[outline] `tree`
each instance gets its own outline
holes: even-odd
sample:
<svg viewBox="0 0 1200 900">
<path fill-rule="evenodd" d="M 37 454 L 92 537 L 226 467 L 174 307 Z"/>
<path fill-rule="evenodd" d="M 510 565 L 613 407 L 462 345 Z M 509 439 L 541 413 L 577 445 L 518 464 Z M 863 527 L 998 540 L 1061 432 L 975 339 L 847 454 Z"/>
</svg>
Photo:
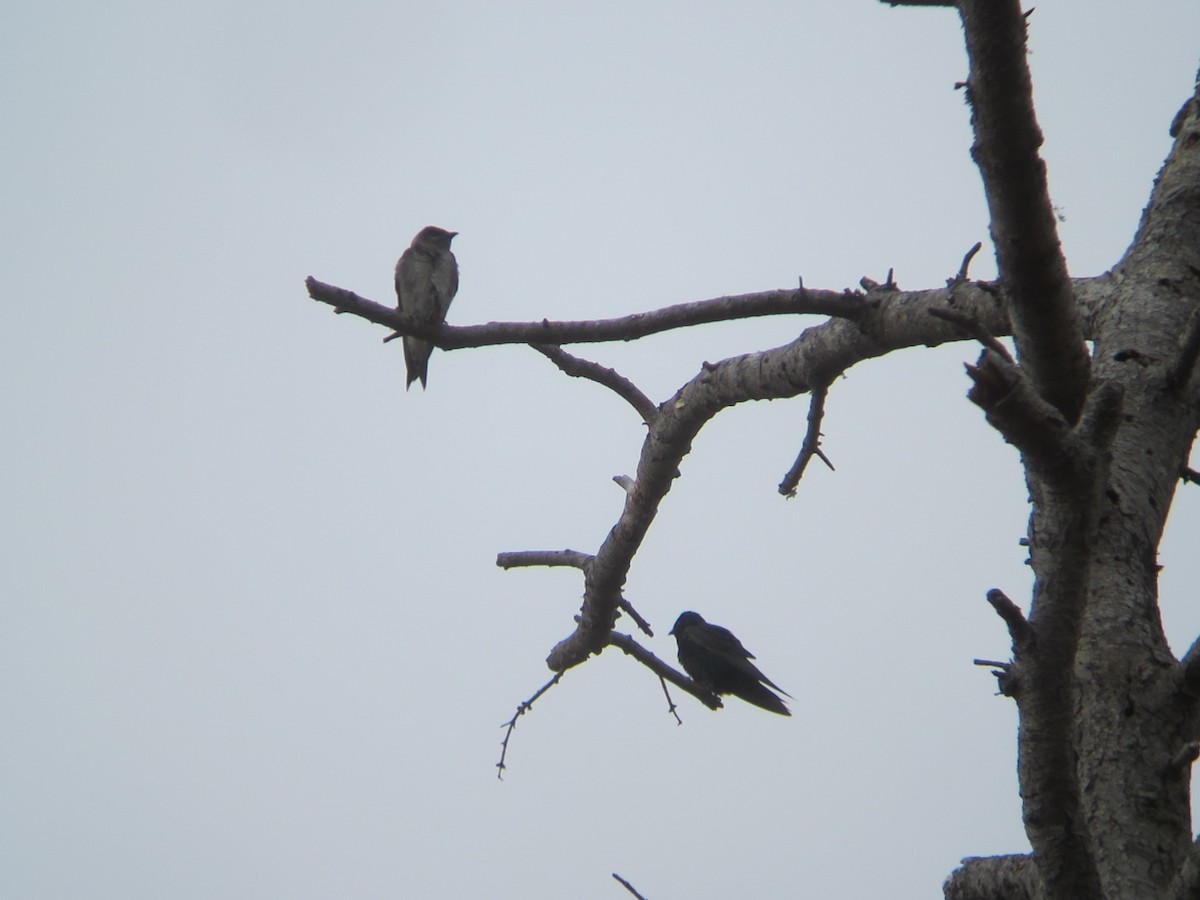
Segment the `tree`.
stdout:
<svg viewBox="0 0 1200 900">
<path fill-rule="evenodd" d="M 627 572 L 699 431 L 721 411 L 753 399 L 811 396 L 808 432 L 795 465 L 779 488 L 790 495 L 820 447 L 820 430 L 828 386 L 855 364 L 906 348 L 972 339 L 984 348 L 968 368 L 970 398 L 1001 438 L 1019 451 L 1030 496 L 1029 563 L 1036 578 L 1027 616 L 999 589 L 986 594 L 1012 636 L 1013 659 L 996 666 L 1000 689 L 1019 709 L 1018 764 L 1025 827 L 1033 855 L 970 859 L 946 881 L 948 898 L 1200 897 L 1200 846 L 1190 834 L 1190 765 L 1200 754 L 1200 640 L 1178 660 L 1166 644 L 1158 609 L 1157 550 L 1178 481 L 1200 481 L 1187 462 L 1200 419 L 1200 256 L 1200 84 L 1169 126 L 1174 141 L 1129 250 L 1107 273 L 1072 278 L 1058 243 L 1025 55 L 1026 15 L 1013 0 L 962 0 L 958 4 L 911 1 L 892 5 L 957 6 L 965 33 L 971 72 L 963 85 L 976 137 L 971 151 L 983 178 L 999 275 L 995 283 L 969 281 L 970 252 L 946 287 L 918 292 L 864 279 L 862 293 L 804 287 L 688 303 L 622 319 L 581 322 L 495 323 L 470 327 L 430 326 L 344 290 L 308 279 L 312 298 L 446 349 L 528 342 L 567 372 L 608 386 L 633 406 L 648 427 L 636 475 L 624 481 L 625 510 L 595 553 L 565 551 L 501 554 L 499 565 L 566 565 L 583 572 L 584 600 L 574 630 L 551 650 L 546 665 L 559 674 L 614 645 L 712 707 L 721 701 L 615 628 L 621 613 L 643 624 L 622 593 Z M 656 404 L 626 378 L 563 350 L 561 345 L 634 339 L 662 331 L 746 317 L 799 313 L 829 316 L 787 345 L 710 364 L 663 403 Z"/>
</svg>

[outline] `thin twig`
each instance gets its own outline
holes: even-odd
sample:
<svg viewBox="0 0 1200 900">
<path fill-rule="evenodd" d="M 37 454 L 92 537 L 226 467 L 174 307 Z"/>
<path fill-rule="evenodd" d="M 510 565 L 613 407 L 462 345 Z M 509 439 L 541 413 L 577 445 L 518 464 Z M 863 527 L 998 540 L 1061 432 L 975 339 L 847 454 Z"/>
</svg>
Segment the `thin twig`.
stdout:
<svg viewBox="0 0 1200 900">
<path fill-rule="evenodd" d="M 558 672 L 532 696 L 519 704 L 513 717 L 501 727 L 506 727 L 506 733 L 502 743 L 502 751 L 500 759 L 497 765 L 497 778 L 501 780 L 506 766 L 505 761 L 510 738 L 515 728 L 518 718 L 523 715 L 531 709 L 535 701 L 560 681 L 565 672 Z"/>
<path fill-rule="evenodd" d="M 660 675 L 660 683 L 663 689 L 664 694 L 668 703 L 668 713 L 675 717 L 678 725 L 683 725 L 682 720 L 677 712 L 677 707 L 670 695 L 665 678 Z"/>
<path fill-rule="evenodd" d="M 625 887 L 632 895 L 640 900 L 648 900 L 644 896 L 639 893 L 629 882 L 618 874 L 614 872 L 611 876 Z"/>
<path fill-rule="evenodd" d="M 958 272 L 954 277 L 947 282 L 948 286 L 953 286 L 964 283 L 968 280 L 968 273 L 969 267 L 975 256 L 982 248 L 982 242 L 976 242 L 976 244 L 965 254 Z"/>
<path fill-rule="evenodd" d="M 628 615 L 637 625 L 639 629 L 649 637 L 653 638 L 654 636 L 651 626 L 637 611 L 629 602 L 626 598 L 622 597 L 618 603 L 618 608 Z"/>
<path fill-rule="evenodd" d="M 1200 485 L 1200 473 L 1193 469 L 1185 466 L 1180 474 L 1180 478 L 1185 482 Z"/>
<path fill-rule="evenodd" d="M 798 484 L 810 460 L 817 455 L 833 472 L 834 466 L 821 450 L 819 445 L 821 434 L 820 430 L 828 388 L 828 383 L 813 388 L 811 395 L 807 430 L 797 459 L 778 487 L 779 493 L 790 498 L 795 496 Z"/>
<path fill-rule="evenodd" d="M 549 344 L 530 344 L 532 348 L 552 361 L 558 368 L 571 377 L 581 377 L 595 382 L 609 388 L 633 406 L 646 424 L 651 424 L 658 414 L 657 406 L 631 381 L 613 369 L 568 353 L 558 346 Z"/>
<path fill-rule="evenodd" d="M 986 347 L 999 355 L 1009 363 L 1013 362 L 1012 356 L 1004 345 L 996 338 L 985 330 L 978 321 L 968 315 L 945 309 L 933 307 L 927 311 L 933 317 L 949 322 L 958 326 L 970 336 Z"/>
<path fill-rule="evenodd" d="M 711 709 L 724 708 L 720 698 L 711 692 L 702 688 L 690 678 L 676 670 L 636 642 L 631 635 L 613 631 L 608 634 L 607 645 L 617 647 L 650 669 L 661 678 L 665 679 L 695 697 Z"/>
</svg>

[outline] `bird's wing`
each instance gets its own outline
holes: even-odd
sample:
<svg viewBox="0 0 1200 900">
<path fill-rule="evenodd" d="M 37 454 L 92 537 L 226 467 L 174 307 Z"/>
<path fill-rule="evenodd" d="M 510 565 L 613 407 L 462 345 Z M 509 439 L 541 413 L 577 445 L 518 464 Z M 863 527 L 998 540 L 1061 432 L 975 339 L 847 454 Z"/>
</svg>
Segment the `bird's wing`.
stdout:
<svg viewBox="0 0 1200 900">
<path fill-rule="evenodd" d="M 427 315 L 429 311 L 421 309 L 431 275 L 432 266 L 426 255 L 409 248 L 404 251 L 400 258 L 395 271 L 395 285 L 400 309 L 406 313 L 418 315 Z"/>
<path fill-rule="evenodd" d="M 438 255 L 434 260 L 431 278 L 437 297 L 440 320 L 444 320 L 458 287 L 458 272 L 455 257 L 448 251 Z"/>
<path fill-rule="evenodd" d="M 775 684 L 768 678 L 750 660 L 756 659 L 727 628 L 706 623 L 687 629 L 687 636 L 699 646 L 719 656 L 737 669 L 759 681 L 790 697 L 791 695 Z"/>
<path fill-rule="evenodd" d="M 699 645 L 710 651 L 729 659 L 739 658 L 748 660 L 756 658 L 747 651 L 735 635 L 727 629 L 719 626 L 706 623 L 687 629 L 688 636 Z"/>
</svg>

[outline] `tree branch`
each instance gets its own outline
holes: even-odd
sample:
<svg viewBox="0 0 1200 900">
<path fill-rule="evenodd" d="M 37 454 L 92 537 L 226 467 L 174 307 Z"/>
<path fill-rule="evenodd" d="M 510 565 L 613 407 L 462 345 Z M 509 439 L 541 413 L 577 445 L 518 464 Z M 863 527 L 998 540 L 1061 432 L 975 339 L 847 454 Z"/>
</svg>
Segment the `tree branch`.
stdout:
<svg viewBox="0 0 1200 900">
<path fill-rule="evenodd" d="M 612 877 L 625 887 L 627 891 L 639 900 L 648 900 L 643 896 L 632 886 L 632 884 L 618 874 L 619 873 L 611 873 Z"/>
<path fill-rule="evenodd" d="M 373 302 L 345 289 L 323 283 L 310 276 L 305 281 L 311 299 L 333 306 L 338 313 L 349 313 L 398 332 L 427 340 L 444 350 L 517 343 L 538 344 L 560 344 L 628 341 L 671 330 L 704 324 L 765 316 L 811 314 L 861 320 L 875 303 L 854 293 L 802 289 L 773 291 L 729 296 L 678 304 L 645 313 L 638 313 L 618 318 L 584 321 L 517 323 L 493 322 L 485 325 L 455 326 L 423 322 L 394 308 Z"/>
<path fill-rule="evenodd" d="M 1029 649 L 1034 635 L 1028 623 L 1018 606 L 999 589 L 990 589 L 987 594 L 987 600 L 1006 623 L 1013 643 L 1015 657 L 1021 655 Z"/>
<path fill-rule="evenodd" d="M 985 349 L 974 366 L 967 364 L 966 371 L 973 383 L 967 397 L 984 411 L 988 422 L 1021 452 L 1027 463 L 1046 476 L 1067 473 L 1073 465 L 1073 456 L 1067 447 L 1071 429 L 1061 413 L 1041 396 L 1025 376 L 1024 369 L 992 350 Z"/>
<path fill-rule="evenodd" d="M 631 563 L 698 432 L 716 414 L 727 407 L 750 400 L 790 398 L 810 390 L 813 385 L 826 384 L 855 363 L 904 347 L 937 344 L 958 339 L 958 329 L 927 314 L 930 307 L 952 304 L 994 333 L 1005 334 L 1005 320 L 991 293 L 974 285 L 929 291 L 890 293 L 862 321 L 832 320 L 808 329 L 794 341 L 781 347 L 705 365 L 702 371 L 659 408 L 659 414 L 647 430 L 635 479 L 622 482 L 627 492 L 623 511 L 586 571 L 583 603 L 575 631 L 552 649 L 546 663 L 555 672 L 578 664 L 604 648 L 615 621 L 618 601 Z"/>
<path fill-rule="evenodd" d="M 970 65 L 968 88 L 975 139 L 971 152 L 980 170 L 989 206 L 992 238 L 995 246 L 1001 285 L 1009 309 L 1018 356 L 1036 391 L 1073 424 L 1082 408 L 1091 372 L 1077 305 L 1059 241 L 1043 163 L 1038 151 L 1043 139 L 1035 117 L 1025 38 L 1026 22 L 1017 0 L 959 0 Z"/>
<path fill-rule="evenodd" d="M 649 622 L 643 617 L 638 612 L 626 598 L 622 597 L 618 603 L 618 608 L 632 619 L 639 629 L 649 637 L 653 638 L 654 634 Z"/>
<path fill-rule="evenodd" d="M 1006 855 L 991 857 L 970 857 L 962 860 L 962 865 L 951 874 L 943 886 L 944 900 L 1046 900 L 1046 895 L 1032 859 L 1027 855 Z"/>
<path fill-rule="evenodd" d="M 532 344 L 533 349 L 547 357 L 566 374 L 573 377 L 582 377 L 608 387 L 632 405 L 642 418 L 643 422 L 649 424 L 657 415 L 657 407 L 634 383 L 611 368 L 604 367 L 594 362 L 572 355 L 556 345 L 542 344 Z"/>
<path fill-rule="evenodd" d="M 820 449 L 820 429 L 824 411 L 824 407 L 829 385 L 818 385 L 812 389 L 808 419 L 808 427 L 797 459 L 778 487 L 779 493 L 790 498 L 795 496 L 798 484 L 809 462 L 814 456 L 818 456 L 832 471 L 834 466 Z"/>
<path fill-rule="evenodd" d="M 539 566 L 556 567 L 573 567 L 585 570 L 594 557 L 580 551 L 567 549 L 558 551 L 542 550 L 504 552 L 497 555 L 496 565 L 504 569 Z"/>
<path fill-rule="evenodd" d="M 976 255 L 982 248 L 982 242 L 976 242 L 967 252 L 964 256 L 959 270 L 954 277 L 947 282 L 951 286 L 968 282 L 968 271 L 971 263 Z"/>
<path fill-rule="evenodd" d="M 1007 349 L 1000 341 L 982 328 L 979 323 L 962 314 L 952 310 L 936 308 L 932 308 L 928 311 L 935 317 L 958 325 L 965 333 L 980 343 L 986 348 L 991 350 L 1007 362 L 1012 363 L 1012 358 Z"/>
<path fill-rule="evenodd" d="M 502 727 L 506 728 L 505 736 L 502 742 L 502 750 L 500 760 L 496 765 L 497 769 L 497 776 L 499 780 L 503 780 L 503 773 L 506 768 L 506 757 L 509 741 L 519 718 L 530 710 L 535 702 L 550 689 L 558 683 L 564 673 L 558 671 L 552 678 L 528 699 L 519 703 L 513 717 Z"/>
<path fill-rule="evenodd" d="M 698 686 L 693 680 L 660 659 L 654 654 L 637 643 L 631 635 L 613 631 L 608 636 L 608 645 L 617 647 L 650 669 L 661 678 L 674 684 L 682 690 L 690 694 L 712 710 L 723 708 L 723 703 L 717 695 Z"/>
</svg>

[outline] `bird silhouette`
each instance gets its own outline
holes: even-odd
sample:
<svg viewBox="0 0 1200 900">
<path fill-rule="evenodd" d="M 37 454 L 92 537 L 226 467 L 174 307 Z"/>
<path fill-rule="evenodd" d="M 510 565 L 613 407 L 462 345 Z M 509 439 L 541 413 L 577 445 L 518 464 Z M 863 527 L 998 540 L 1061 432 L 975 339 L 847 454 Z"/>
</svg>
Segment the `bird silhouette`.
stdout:
<svg viewBox="0 0 1200 900">
<path fill-rule="evenodd" d="M 791 697 L 763 674 L 751 660 L 756 659 L 728 629 L 707 622 L 697 612 L 685 611 L 679 615 L 670 633 L 676 637 L 678 648 L 678 658 L 685 671 L 698 685 L 719 695 L 733 695 L 761 708 L 785 716 L 791 715 L 783 700 L 768 688 Z"/>
<path fill-rule="evenodd" d="M 421 230 L 400 257 L 395 268 L 395 284 L 399 310 L 431 324 L 443 322 L 458 287 L 458 268 L 456 258 L 450 249 L 451 241 L 458 234 L 435 226 L 428 226 Z M 434 345 L 417 338 L 404 336 L 403 344 L 407 373 L 406 390 L 417 379 L 426 387 L 428 362 Z"/>
</svg>

